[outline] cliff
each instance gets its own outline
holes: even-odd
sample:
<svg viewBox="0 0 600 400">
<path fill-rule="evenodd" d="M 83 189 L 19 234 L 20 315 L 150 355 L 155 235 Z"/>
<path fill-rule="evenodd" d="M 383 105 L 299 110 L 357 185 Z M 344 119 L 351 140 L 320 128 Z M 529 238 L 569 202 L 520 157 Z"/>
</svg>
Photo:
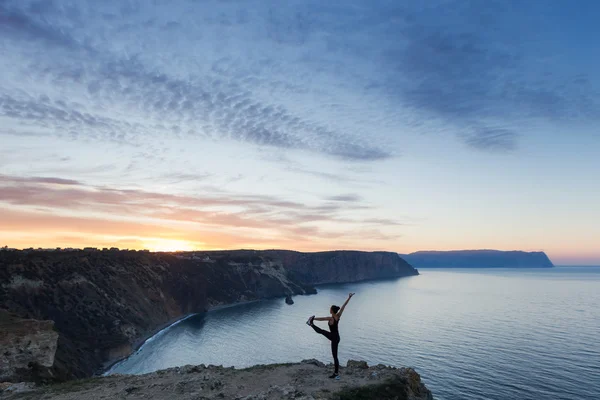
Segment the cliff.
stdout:
<svg viewBox="0 0 600 400">
<path fill-rule="evenodd" d="M 388 252 L 331 251 L 312 253 L 305 253 L 282 250 L 269 250 L 264 253 L 283 261 L 286 268 L 294 278 L 312 285 L 321 284 L 354 282 L 375 279 L 386 279 L 406 276 L 419 275 L 416 270 L 396 253 Z"/>
<path fill-rule="evenodd" d="M 64 380 L 89 376 L 97 372 L 107 363 L 130 354 L 140 341 L 162 327 L 188 314 L 205 311 L 214 306 L 258 299 L 298 294 L 315 293 L 313 285 L 321 283 L 346 282 L 368 279 L 413 275 L 417 272 L 393 253 L 330 252 L 309 254 L 286 251 L 235 251 L 176 253 L 157 253 L 126 251 L 90 251 L 69 252 L 11 251 L 0 252 L 0 307 L 23 319 L 36 320 L 38 324 L 53 323 L 58 336 L 56 347 L 49 346 L 43 365 L 37 362 L 38 355 L 18 360 L 8 359 L 0 362 L 0 376 L 3 381 L 36 380 Z M 10 354 L 19 350 L 12 342 L 6 341 Z M 5 335 L 14 335 L 15 325 L 7 326 Z"/>
<path fill-rule="evenodd" d="M 421 381 L 419 374 L 412 369 L 403 368 L 399 369 L 380 365 L 369 368 L 365 362 L 349 361 L 347 368 L 341 368 L 340 380 L 329 379 L 327 375 L 332 369 L 315 360 L 306 360 L 295 364 L 262 365 L 242 370 L 212 366 L 186 366 L 164 370 L 140 376 L 122 376 L 116 375 L 68 382 L 63 384 L 43 386 L 30 389 L 17 386 L 8 387 L 3 394 L 10 400 L 38 399 L 59 400 L 77 399 L 83 400 L 103 398 L 162 399 L 226 399 L 265 400 L 300 399 L 309 400 L 321 399 L 340 400 L 372 399 L 377 400 L 433 400 L 432 394 Z"/>
<path fill-rule="evenodd" d="M 416 268 L 550 268 L 554 266 L 546 254 L 541 252 L 506 251 L 486 250 L 465 250 L 461 251 L 422 251 L 400 256 Z"/>
<path fill-rule="evenodd" d="M 49 377 L 48 372 L 53 365 L 58 339 L 58 334 L 54 329 L 54 325 L 52 321 L 25 320 L 0 310 L 0 382 L 18 376 L 26 380 L 32 379 L 36 376 L 44 376 Z"/>
</svg>

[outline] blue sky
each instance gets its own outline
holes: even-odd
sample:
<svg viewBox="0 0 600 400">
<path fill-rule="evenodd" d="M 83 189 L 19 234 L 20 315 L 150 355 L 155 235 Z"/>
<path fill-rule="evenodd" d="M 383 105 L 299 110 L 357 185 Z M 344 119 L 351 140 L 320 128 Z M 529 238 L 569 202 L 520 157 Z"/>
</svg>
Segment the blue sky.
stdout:
<svg viewBox="0 0 600 400">
<path fill-rule="evenodd" d="M 599 4 L 592 1 L 301 1 L 104 1 L 0 1 L 0 220 L 0 241 L 13 246 L 112 245 L 158 249 L 193 248 L 282 247 L 309 250 L 337 248 L 382 249 L 404 252 L 419 250 L 484 248 L 544 250 L 558 263 L 600 263 L 600 123 L 600 54 L 597 50 Z"/>
</svg>

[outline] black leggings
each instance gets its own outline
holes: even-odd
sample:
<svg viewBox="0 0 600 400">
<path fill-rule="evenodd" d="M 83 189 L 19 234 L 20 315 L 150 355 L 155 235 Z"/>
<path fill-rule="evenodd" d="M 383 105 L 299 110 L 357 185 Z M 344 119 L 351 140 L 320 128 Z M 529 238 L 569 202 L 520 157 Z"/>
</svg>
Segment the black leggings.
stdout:
<svg viewBox="0 0 600 400">
<path fill-rule="evenodd" d="M 339 371 L 338 349 L 340 338 L 338 335 L 334 335 L 330 332 L 322 329 L 314 325 L 310 325 L 317 333 L 321 334 L 327 338 L 331 341 L 331 348 L 332 354 L 334 361 L 335 371 L 336 375 Z"/>
</svg>

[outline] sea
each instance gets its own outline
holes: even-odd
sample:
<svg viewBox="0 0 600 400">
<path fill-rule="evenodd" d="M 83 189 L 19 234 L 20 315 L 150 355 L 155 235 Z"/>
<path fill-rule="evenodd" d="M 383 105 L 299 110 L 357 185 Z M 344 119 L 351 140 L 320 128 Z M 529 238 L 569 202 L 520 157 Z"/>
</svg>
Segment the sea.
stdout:
<svg viewBox="0 0 600 400">
<path fill-rule="evenodd" d="M 415 368 L 437 400 L 509 400 L 514 399 L 551 400 L 600 399 L 600 267 L 556 267 L 549 269 L 422 269 L 419 276 L 388 280 L 320 286 L 316 295 L 293 297 L 294 305 L 287 305 L 282 298 L 238 305 L 191 316 L 163 330 L 144 343 L 137 352 L 113 366 L 107 373 L 143 374 L 161 369 L 189 364 L 211 364 L 243 368 L 258 364 L 294 362 L 314 358 L 332 363 L 329 342 L 304 323 L 310 315 L 327 316 L 330 305 L 342 305 L 349 292 L 355 292 L 340 321 L 340 361 L 343 366 L 350 359 L 400 367 L 409 366 Z"/>
</svg>

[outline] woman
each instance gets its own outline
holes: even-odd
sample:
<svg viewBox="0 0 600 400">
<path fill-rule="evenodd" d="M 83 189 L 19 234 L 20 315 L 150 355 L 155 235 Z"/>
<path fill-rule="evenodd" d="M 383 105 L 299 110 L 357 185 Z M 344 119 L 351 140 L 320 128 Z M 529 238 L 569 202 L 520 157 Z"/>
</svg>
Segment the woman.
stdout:
<svg viewBox="0 0 600 400">
<path fill-rule="evenodd" d="M 331 316 L 317 318 L 313 315 L 308 319 L 307 324 L 313 328 L 317 333 L 321 334 L 330 340 L 335 369 L 333 374 L 329 378 L 334 378 L 338 379 L 339 373 L 338 347 L 340 340 L 338 325 L 343 312 L 350 299 L 355 294 L 350 292 L 348 298 L 344 303 L 341 308 L 335 305 L 330 306 L 330 312 Z M 314 325 L 314 320 L 319 321 L 328 321 L 329 328 L 329 332 L 322 329 Z"/>
</svg>

